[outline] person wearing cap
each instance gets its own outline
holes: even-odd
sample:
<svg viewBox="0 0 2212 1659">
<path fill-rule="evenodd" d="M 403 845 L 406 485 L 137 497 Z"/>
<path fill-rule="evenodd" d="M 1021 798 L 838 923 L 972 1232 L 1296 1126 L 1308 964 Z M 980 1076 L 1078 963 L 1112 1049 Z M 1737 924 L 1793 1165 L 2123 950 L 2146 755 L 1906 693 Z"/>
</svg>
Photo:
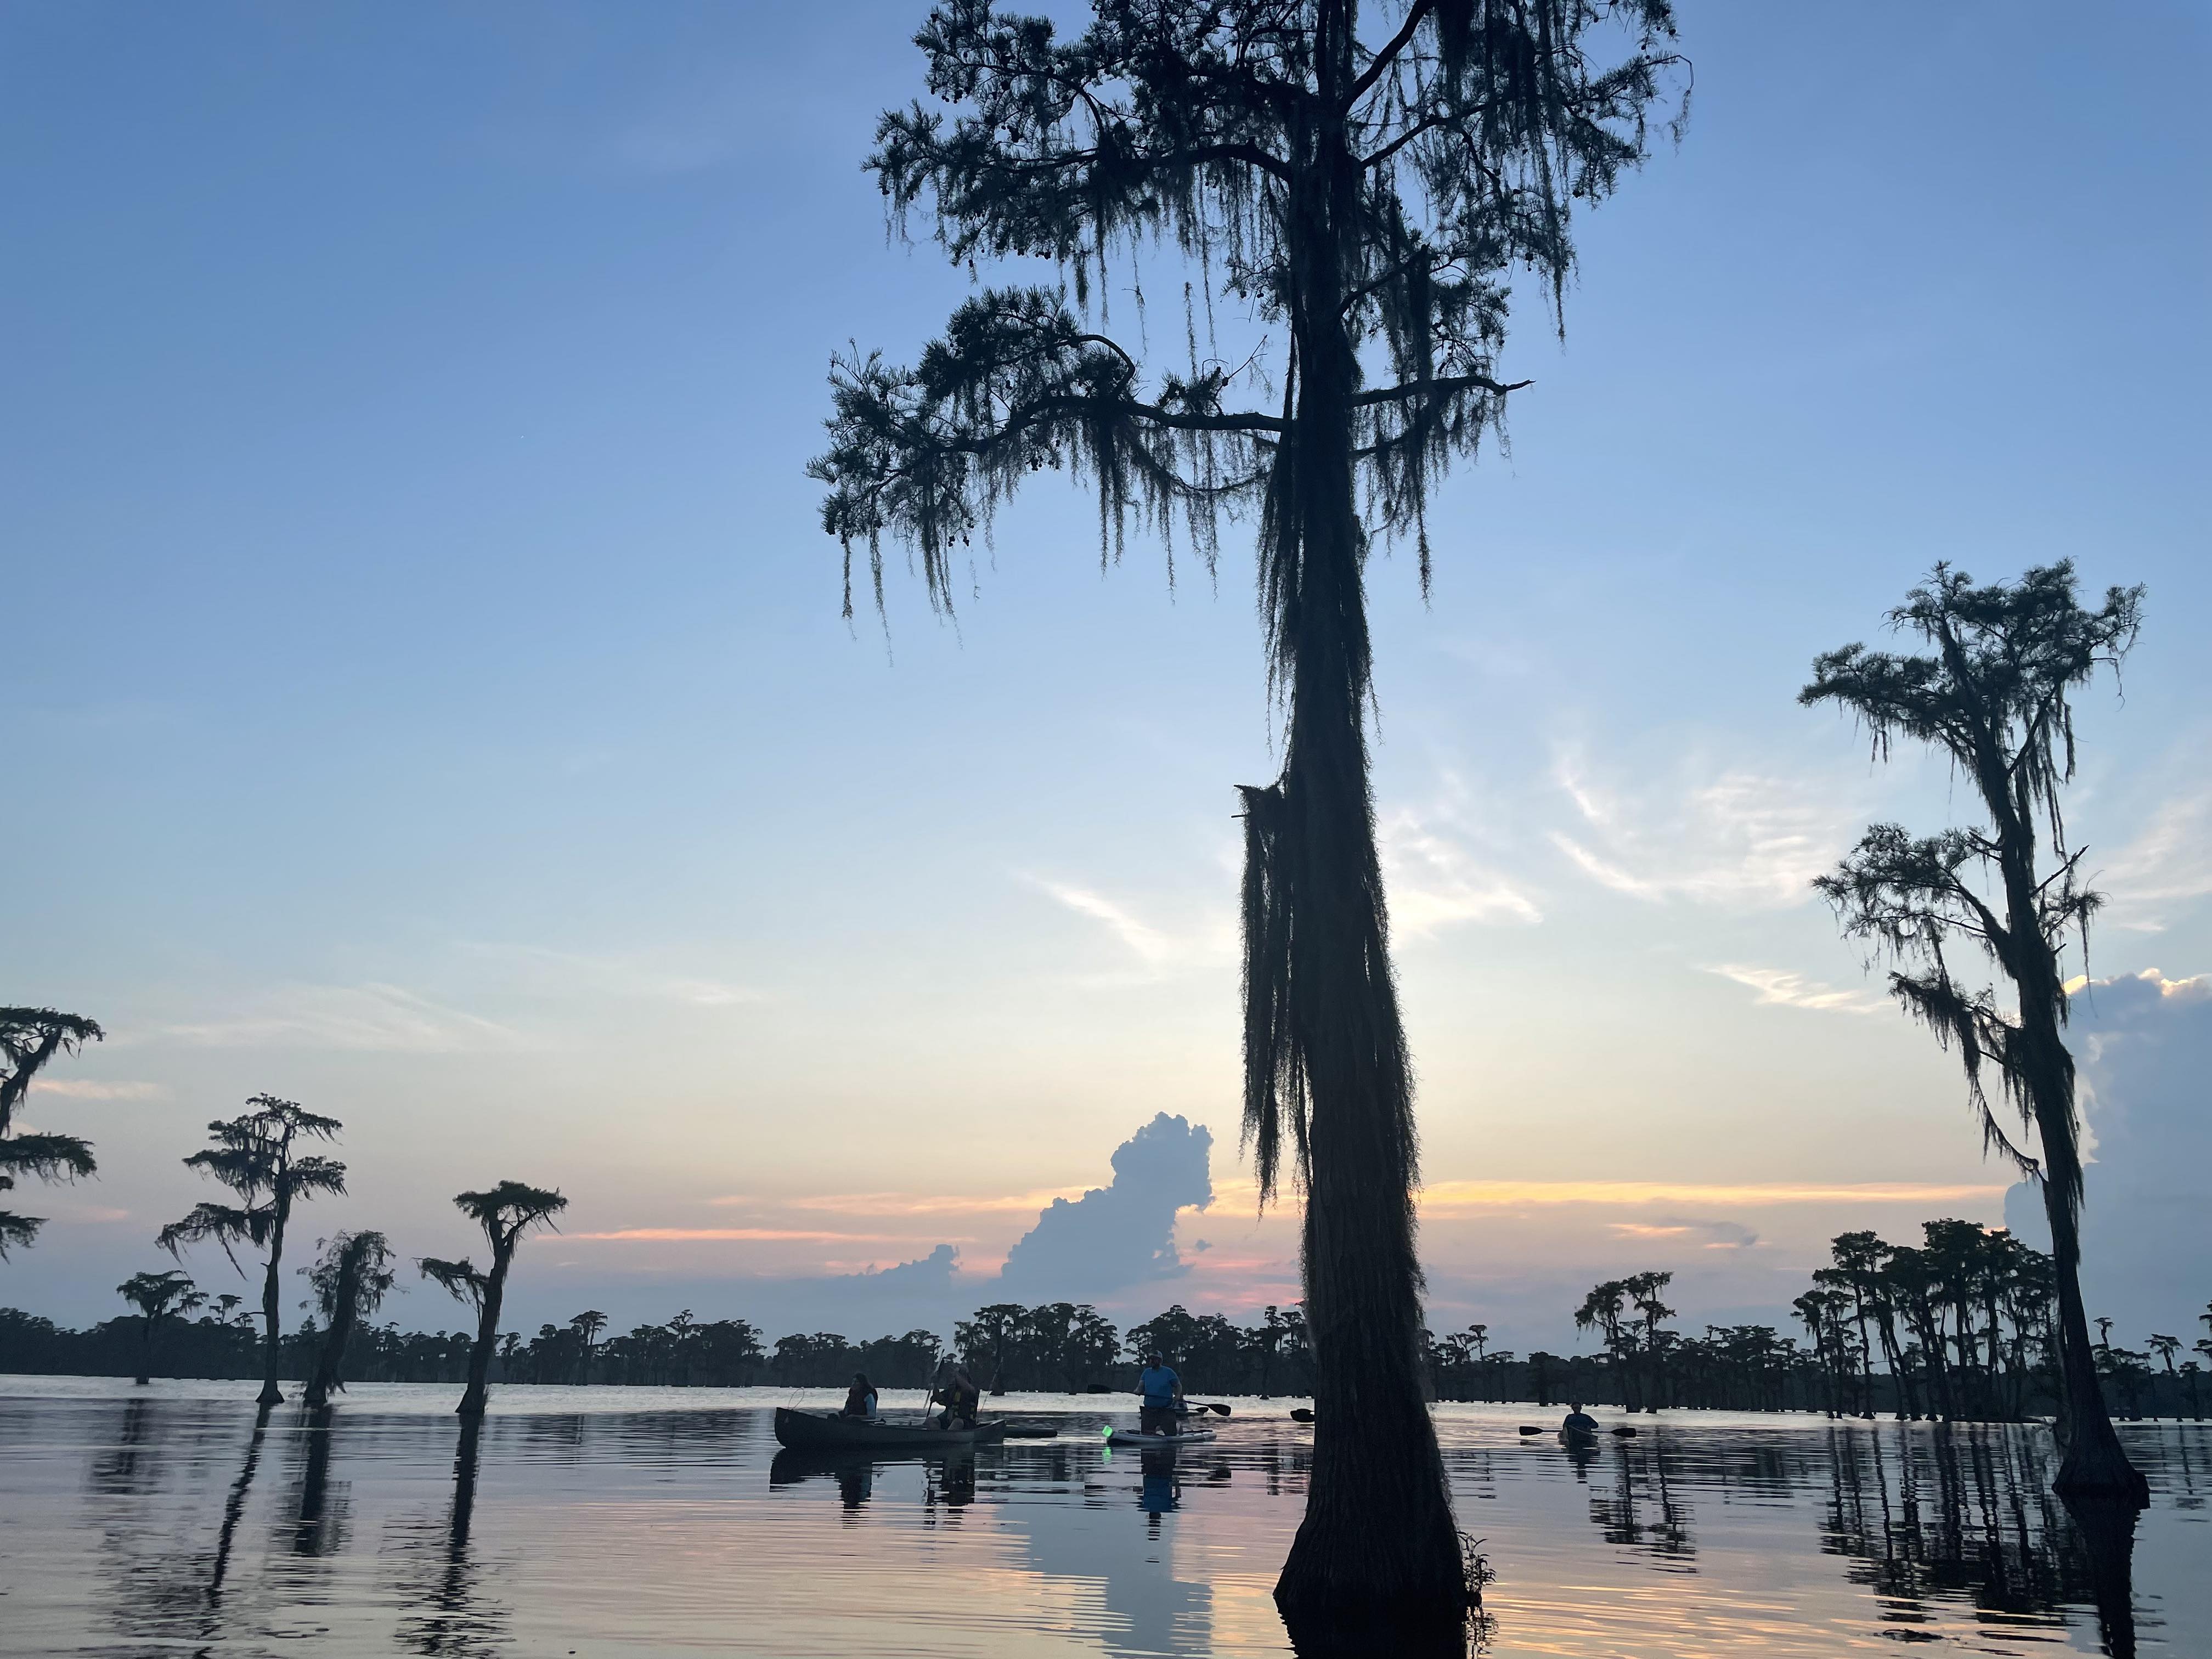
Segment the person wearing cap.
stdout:
<svg viewBox="0 0 2212 1659">
<path fill-rule="evenodd" d="M 1179 1431 L 1185 1411 L 1181 1379 L 1158 1351 L 1147 1352 L 1139 1382 L 1140 1398 L 1140 1431 L 1146 1433 L 1172 1434 Z"/>
</svg>

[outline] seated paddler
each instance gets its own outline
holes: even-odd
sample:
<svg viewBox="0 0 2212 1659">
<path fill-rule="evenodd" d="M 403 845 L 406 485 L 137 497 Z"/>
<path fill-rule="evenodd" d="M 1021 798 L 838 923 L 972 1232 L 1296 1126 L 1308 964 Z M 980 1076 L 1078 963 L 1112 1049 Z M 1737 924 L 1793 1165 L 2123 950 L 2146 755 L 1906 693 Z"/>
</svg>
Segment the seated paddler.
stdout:
<svg viewBox="0 0 2212 1659">
<path fill-rule="evenodd" d="M 981 1390 L 965 1365 L 949 1358 L 939 1369 L 938 1382 L 933 1392 L 933 1400 L 945 1408 L 933 1425 L 941 1429 L 974 1429 L 980 1407 Z"/>
<path fill-rule="evenodd" d="M 840 1413 L 843 1417 L 872 1420 L 878 1414 L 878 1394 L 864 1372 L 855 1372 Z"/>
</svg>

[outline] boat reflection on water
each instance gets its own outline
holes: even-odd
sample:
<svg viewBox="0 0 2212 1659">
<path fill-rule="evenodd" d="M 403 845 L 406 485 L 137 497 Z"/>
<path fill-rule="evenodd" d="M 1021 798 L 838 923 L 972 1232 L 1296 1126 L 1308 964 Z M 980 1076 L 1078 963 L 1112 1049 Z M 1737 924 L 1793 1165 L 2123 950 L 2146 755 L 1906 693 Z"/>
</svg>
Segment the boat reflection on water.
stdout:
<svg viewBox="0 0 2212 1659">
<path fill-rule="evenodd" d="M 823 1451 L 786 1448 L 775 1453 L 768 1473 L 770 1491 L 779 1492 L 812 1481 L 835 1483 L 848 1519 L 855 1519 L 875 1496 L 877 1472 L 889 1467 L 908 1466 L 923 1474 L 922 1502 L 925 1513 L 944 1507 L 958 1510 L 975 1501 L 978 1452 L 972 1449 L 905 1451 L 860 1450 Z"/>
</svg>

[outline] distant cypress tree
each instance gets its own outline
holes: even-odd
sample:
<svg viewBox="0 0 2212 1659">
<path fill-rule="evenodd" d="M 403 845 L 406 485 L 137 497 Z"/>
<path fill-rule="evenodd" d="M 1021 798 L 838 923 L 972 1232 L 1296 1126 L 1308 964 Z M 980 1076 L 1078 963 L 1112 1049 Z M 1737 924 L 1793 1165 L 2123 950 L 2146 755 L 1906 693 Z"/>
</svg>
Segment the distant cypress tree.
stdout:
<svg viewBox="0 0 2212 1659">
<path fill-rule="evenodd" d="M 139 1272 L 117 1287 L 117 1293 L 138 1310 L 143 1327 L 136 1382 L 142 1386 L 149 1384 L 160 1325 L 204 1304 L 207 1299 L 189 1277 L 176 1269 L 160 1273 Z"/>
<path fill-rule="evenodd" d="M 1571 265 L 1570 204 L 1603 197 L 1645 153 L 1647 118 L 1674 58 L 1669 0 L 1411 0 L 1363 38 L 1356 0 L 1095 0 L 1091 27 L 1064 41 L 1048 19 L 998 15 L 989 0 L 946 0 L 916 36 L 945 114 L 920 105 L 884 116 L 870 162 L 896 220 L 923 206 L 956 262 L 1035 255 L 1059 267 L 1063 286 L 988 289 L 960 307 L 913 370 L 856 354 L 835 363 L 830 447 L 811 469 L 829 487 L 823 522 L 844 543 L 848 616 L 854 552 L 863 550 L 880 608 L 886 534 L 914 547 L 932 603 L 951 607 L 959 550 L 1026 475 L 1049 466 L 1089 475 L 1100 492 L 1102 556 L 1112 556 L 1131 510 L 1166 533 L 1180 521 L 1210 562 L 1222 510 L 1255 510 L 1271 687 L 1287 702 L 1286 755 L 1274 784 L 1245 789 L 1246 1127 L 1265 1195 L 1274 1190 L 1286 1134 L 1306 1199 L 1304 1249 L 1319 1417 L 1307 1514 L 1278 1588 L 1278 1601 L 1304 1631 L 1452 1624 L 1468 1595 L 1443 1468 L 1422 1396 L 1411 1074 L 1389 953 L 1363 718 L 1372 689 L 1363 576 L 1371 533 L 1412 538 L 1428 582 L 1427 500 L 1437 479 L 1500 421 L 1511 385 L 1498 376 L 1511 270 L 1534 269 L 1555 306 Z M 1215 285 L 1282 340 L 1239 367 L 1201 356 L 1196 298 L 1187 297 L 1188 362 L 1148 377 L 1137 355 L 1102 331 L 1109 260 L 1165 250 L 1201 267 L 1210 320 Z"/>
</svg>

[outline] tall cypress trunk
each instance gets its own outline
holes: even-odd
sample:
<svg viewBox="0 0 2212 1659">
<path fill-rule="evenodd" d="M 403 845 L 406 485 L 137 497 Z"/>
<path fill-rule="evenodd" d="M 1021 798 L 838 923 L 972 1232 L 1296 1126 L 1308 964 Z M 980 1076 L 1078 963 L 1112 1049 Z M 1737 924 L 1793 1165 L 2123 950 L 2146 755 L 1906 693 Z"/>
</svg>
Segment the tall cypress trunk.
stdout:
<svg viewBox="0 0 2212 1659">
<path fill-rule="evenodd" d="M 256 1404 L 266 1407 L 282 1403 L 283 1397 L 279 1385 L 281 1326 L 281 1266 L 285 1224 L 289 1210 L 289 1196 L 280 1189 L 276 1198 L 263 1296 L 263 1311 L 265 1325 L 264 1380 Z"/>
<path fill-rule="evenodd" d="M 142 1316 L 142 1345 L 140 1363 L 135 1382 L 137 1386 L 149 1386 L 153 1358 L 155 1321 L 150 1314 Z"/>
<path fill-rule="evenodd" d="M 1310 1093 L 1303 1267 L 1316 1370 L 1314 1457 L 1305 1513 L 1275 1595 L 1295 1639 L 1333 1648 L 1461 1628 L 1468 1604 L 1463 1568 L 1439 1449 L 1421 1389 L 1419 1271 L 1414 1244 L 1410 1072 L 1390 963 L 1364 726 L 1369 648 L 1362 573 L 1364 540 L 1353 491 L 1352 404 L 1358 370 L 1340 312 L 1344 267 L 1340 248 L 1356 210 L 1357 174 L 1340 119 L 1310 135 L 1310 161 L 1293 187 L 1294 330 L 1299 377 L 1290 456 L 1291 523 L 1279 528 L 1293 568 L 1280 575 L 1291 706 L 1273 860 L 1291 897 L 1290 985 Z M 1323 3 L 1316 35 L 1325 107 L 1352 76 L 1350 6 Z"/>
<path fill-rule="evenodd" d="M 1998 829 L 2013 960 L 2008 963 L 2017 987 L 2020 1013 L 2016 1059 L 2043 1152 L 2040 1186 L 2051 1238 L 2058 1315 L 2057 1342 L 2067 1426 L 2063 1455 L 2054 1486 L 2060 1493 L 2148 1504 L 2148 1482 L 2129 1461 L 2116 1436 L 2097 1376 L 2079 1279 L 2079 1212 L 2082 1187 L 2075 1097 L 2075 1066 L 2058 1030 L 2065 1003 L 2057 957 L 2042 931 L 2033 869 L 2034 843 L 2030 824 L 2009 811 L 1984 769 L 1984 792 Z"/>
<path fill-rule="evenodd" d="M 480 1311 L 479 1328 L 470 1358 L 466 1386 L 457 1412 L 465 1418 L 480 1418 L 487 1408 L 489 1366 L 495 1346 L 505 1281 L 514 1253 L 512 1243 L 501 1250 L 495 1241 L 494 1260 L 486 1279 Z"/>
</svg>

